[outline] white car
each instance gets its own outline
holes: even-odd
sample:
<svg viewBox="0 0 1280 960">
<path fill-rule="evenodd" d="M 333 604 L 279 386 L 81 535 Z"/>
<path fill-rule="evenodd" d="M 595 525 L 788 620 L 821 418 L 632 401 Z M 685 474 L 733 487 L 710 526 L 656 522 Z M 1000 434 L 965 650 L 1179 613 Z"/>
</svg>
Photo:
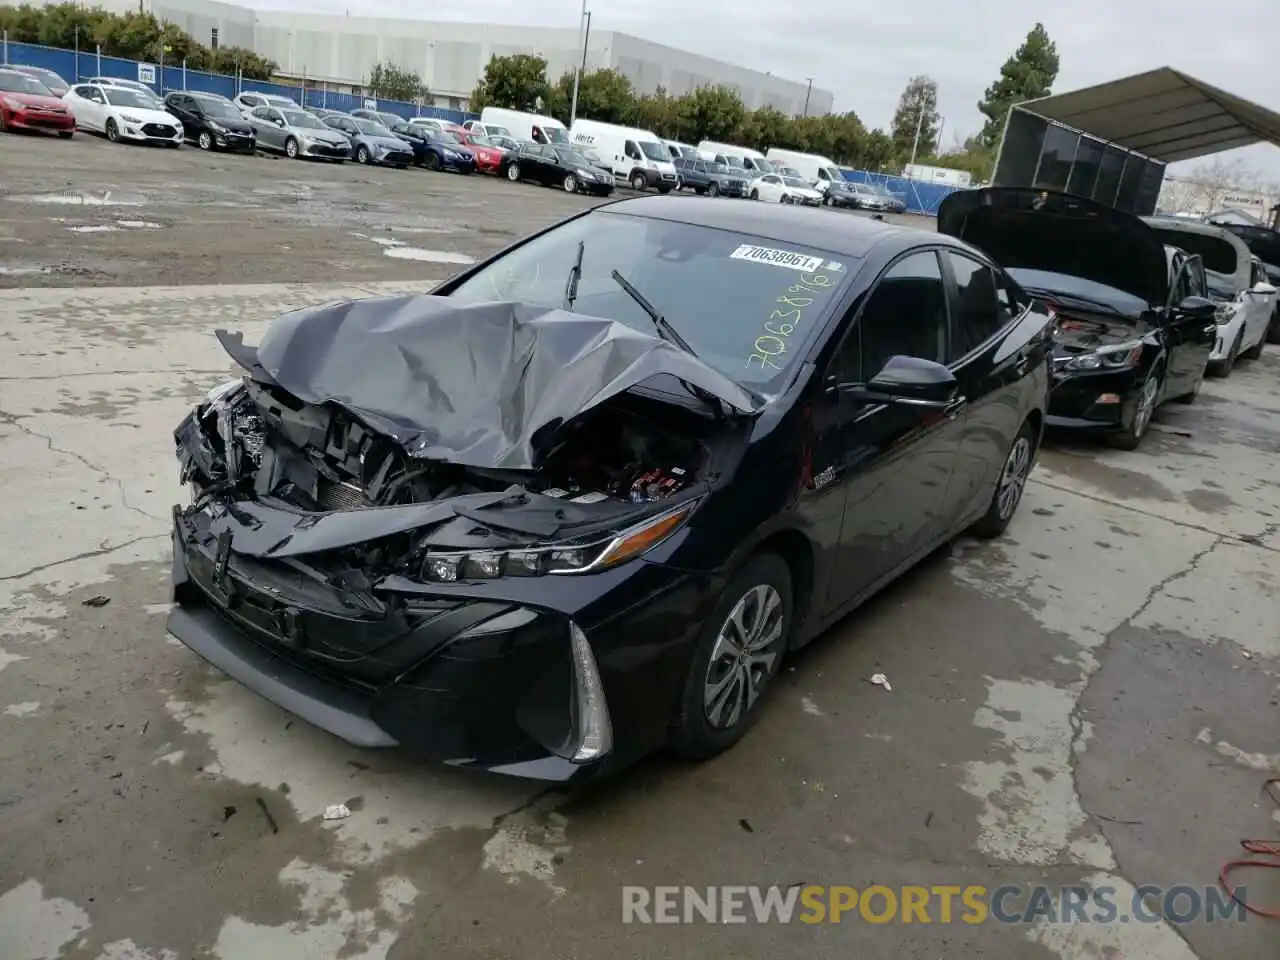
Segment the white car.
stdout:
<svg viewBox="0 0 1280 960">
<path fill-rule="evenodd" d="M 1228 377 L 1237 359 L 1258 359 L 1263 352 L 1277 298 L 1277 288 L 1268 281 L 1263 265 L 1257 257 L 1251 257 L 1249 286 L 1230 299 L 1219 301 L 1216 317 L 1217 337 L 1206 371 L 1211 376 Z"/>
<path fill-rule="evenodd" d="M 781 203 L 810 205 L 817 206 L 822 204 L 823 195 L 806 181 L 801 179 L 770 173 L 753 180 L 750 184 L 749 199 Z"/>
<path fill-rule="evenodd" d="M 251 119 L 252 112 L 257 108 L 266 106 L 281 109 L 297 110 L 301 108 L 299 104 L 289 97 L 257 91 L 245 91 L 233 98 L 233 102 L 246 119 Z"/>
<path fill-rule="evenodd" d="M 177 148 L 181 147 L 184 137 L 183 126 L 173 115 L 162 109 L 156 109 L 142 93 L 122 86 L 90 84 L 79 84 L 72 87 L 64 97 L 64 101 L 75 117 L 77 129 L 103 133 L 112 142 L 128 141 L 158 143 Z"/>
<path fill-rule="evenodd" d="M 87 78 L 84 83 L 100 86 L 113 86 L 133 90 L 149 98 L 162 102 L 161 98 L 152 87 L 139 81 L 104 76 Z"/>
</svg>

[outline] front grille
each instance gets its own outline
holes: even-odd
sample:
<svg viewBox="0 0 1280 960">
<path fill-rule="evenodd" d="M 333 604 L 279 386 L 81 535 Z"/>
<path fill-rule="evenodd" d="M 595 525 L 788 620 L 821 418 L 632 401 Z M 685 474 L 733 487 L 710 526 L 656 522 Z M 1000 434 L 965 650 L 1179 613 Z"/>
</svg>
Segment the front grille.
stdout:
<svg viewBox="0 0 1280 960">
<path fill-rule="evenodd" d="M 26 118 L 26 122 L 33 126 L 55 128 L 65 128 L 68 124 L 67 118 L 63 115 L 34 115 L 28 114 Z"/>
<path fill-rule="evenodd" d="M 144 135 L 149 137 L 164 138 L 170 138 L 174 137 L 176 132 L 173 127 L 165 124 L 157 123 L 148 123 L 143 125 L 141 129 Z"/>
<path fill-rule="evenodd" d="M 320 483 L 317 497 L 319 505 L 323 511 L 346 511 L 371 508 L 372 504 L 366 499 L 363 492 L 357 485 L 344 482 L 334 482 L 325 480 Z"/>
<path fill-rule="evenodd" d="M 661 173 L 661 179 L 664 180 L 674 181 L 676 179 L 676 175 L 672 173 Z"/>
</svg>

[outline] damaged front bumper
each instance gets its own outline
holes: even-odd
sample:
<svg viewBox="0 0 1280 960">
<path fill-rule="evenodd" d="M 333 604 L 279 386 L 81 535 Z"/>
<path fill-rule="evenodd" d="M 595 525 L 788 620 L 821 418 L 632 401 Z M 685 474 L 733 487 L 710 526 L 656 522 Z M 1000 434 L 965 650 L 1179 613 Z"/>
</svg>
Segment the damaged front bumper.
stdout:
<svg viewBox="0 0 1280 960">
<path fill-rule="evenodd" d="M 653 693 L 678 690 L 704 615 L 717 587 L 714 577 L 681 572 L 664 564 L 680 535 L 647 556 L 592 575 L 424 584 L 395 575 L 371 588 L 329 586 L 299 559 L 254 557 L 231 550 L 232 531 L 241 524 L 256 534 L 273 523 L 307 526 L 311 518 L 255 503 L 251 514 L 204 508 L 174 508 L 172 609 L 168 632 L 196 653 L 262 697 L 355 746 L 370 748 L 399 746 L 430 760 L 536 779 L 566 781 L 596 777 L 661 746 L 676 705 Z"/>
</svg>

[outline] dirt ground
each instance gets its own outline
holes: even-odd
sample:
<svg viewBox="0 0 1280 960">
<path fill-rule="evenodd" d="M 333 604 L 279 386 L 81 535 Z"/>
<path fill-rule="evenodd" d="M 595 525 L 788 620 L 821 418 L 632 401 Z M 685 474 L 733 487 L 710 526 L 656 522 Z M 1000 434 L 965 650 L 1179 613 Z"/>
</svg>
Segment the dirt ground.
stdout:
<svg viewBox="0 0 1280 960">
<path fill-rule="evenodd" d="M 193 403 L 232 372 L 211 331 L 229 325 L 254 342 L 274 316 L 305 304 L 426 289 L 453 269 L 588 203 L 554 190 L 474 178 L 116 146 L 85 136 L 69 142 L 0 135 L 0 390 L 0 887 L 0 960 L 492 960 L 916 958 L 1046 960 L 1276 960 L 1276 921 L 1209 918 L 1187 910 L 1217 895 L 1217 872 L 1246 838 L 1278 836 L 1280 815 L 1259 793 L 1266 776 L 1280 776 L 1280 605 L 1275 584 L 1280 545 L 1278 349 L 1205 386 L 1194 406 L 1162 409 L 1142 450 L 1129 454 L 1055 437 L 1045 449 L 1008 536 L 992 544 L 961 540 L 911 573 L 789 663 L 749 738 L 704 765 L 655 756 L 606 786 L 579 791 L 425 765 L 397 753 L 355 750 L 257 698 L 166 636 L 170 507 L 179 497 L 171 431 Z M 772 885 L 782 891 L 814 886 L 1014 889 L 999 915 L 974 924 L 933 904 L 925 919 L 854 910 L 837 923 L 747 922 L 627 923 L 625 887 Z M 1055 898 L 1083 889 L 1118 912 L 1025 911 L 1038 885 Z M 1260 873 L 1246 877 L 1250 899 L 1280 903 L 1280 884 Z M 326 822 L 324 808 L 340 802 L 352 815 Z M 883 672 L 893 690 L 867 682 Z"/>
</svg>

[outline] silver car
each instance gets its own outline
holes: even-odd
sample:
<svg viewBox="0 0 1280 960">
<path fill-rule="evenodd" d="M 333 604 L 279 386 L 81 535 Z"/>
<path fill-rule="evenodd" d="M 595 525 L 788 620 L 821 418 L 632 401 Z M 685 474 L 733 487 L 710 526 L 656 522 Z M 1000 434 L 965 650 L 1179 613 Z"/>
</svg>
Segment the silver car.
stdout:
<svg viewBox="0 0 1280 960">
<path fill-rule="evenodd" d="M 344 134 L 332 128 L 313 115 L 300 109 L 279 109 L 267 106 L 261 106 L 252 110 L 248 118 L 255 131 L 258 149 L 282 152 L 290 158 L 308 157 L 339 161 L 351 158 L 352 147 L 350 139 Z"/>
</svg>

